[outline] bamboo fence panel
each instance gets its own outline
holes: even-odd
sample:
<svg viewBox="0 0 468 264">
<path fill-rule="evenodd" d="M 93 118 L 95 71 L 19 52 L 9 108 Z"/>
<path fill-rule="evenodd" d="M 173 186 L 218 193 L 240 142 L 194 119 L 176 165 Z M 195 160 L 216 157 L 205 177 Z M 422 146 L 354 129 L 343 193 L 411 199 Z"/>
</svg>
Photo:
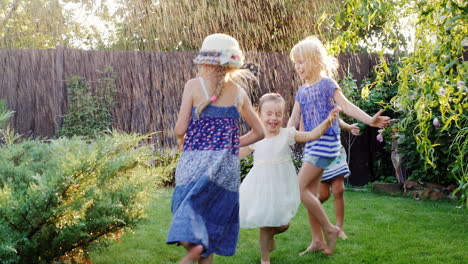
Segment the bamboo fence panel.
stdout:
<svg viewBox="0 0 468 264">
<path fill-rule="evenodd" d="M 66 81 L 76 75 L 84 77 L 93 87 L 102 74 L 96 72 L 110 66 L 116 74 L 115 85 L 116 91 L 115 96 L 116 104 L 113 110 L 113 127 L 120 130 L 139 133 L 158 132 L 152 139 L 160 147 L 167 148 L 175 146 L 173 131 L 185 82 L 196 76 L 197 70 L 192 61 L 197 52 L 152 52 L 130 51 L 88 51 L 59 48 L 55 50 L 18 50 L 0 49 L 0 98 L 6 100 L 10 109 L 16 112 L 10 123 L 20 134 L 47 137 L 54 136 L 62 121 L 67 108 L 66 97 Z M 270 53 L 246 52 L 246 60 L 258 64 L 260 68 L 259 83 L 253 83 L 248 93 L 255 105 L 262 94 L 269 92 L 279 92 L 285 99 L 290 110 L 293 106 L 295 94 L 300 83 L 287 53 Z M 350 71 L 358 82 L 369 75 L 377 61 L 376 55 L 360 54 L 344 54 L 339 57 L 340 65 L 340 78 Z M 241 131 L 245 133 L 248 129 L 246 124 L 241 122 Z"/>
</svg>

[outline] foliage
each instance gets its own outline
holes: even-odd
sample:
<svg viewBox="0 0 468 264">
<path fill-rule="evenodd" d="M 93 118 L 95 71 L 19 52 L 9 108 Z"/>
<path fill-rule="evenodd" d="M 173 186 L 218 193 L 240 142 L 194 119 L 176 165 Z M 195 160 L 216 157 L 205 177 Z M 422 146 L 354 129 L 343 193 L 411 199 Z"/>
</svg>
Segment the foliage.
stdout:
<svg viewBox="0 0 468 264">
<path fill-rule="evenodd" d="M 72 76 L 67 83 L 68 98 L 67 96 L 68 110 L 64 117 L 63 124 L 58 133 L 59 136 L 65 136 L 69 137 L 77 135 L 92 138 L 98 133 L 109 129 L 113 121 L 112 110 L 114 105 L 115 81 L 115 74 L 109 66 L 105 71 L 99 72 L 104 76 L 96 82 L 94 89 L 90 88 L 88 81 L 79 76 Z"/>
<path fill-rule="evenodd" d="M 14 113 L 13 111 L 9 111 L 7 108 L 6 102 L 4 100 L 0 100 L 0 129 L 5 127 L 9 120 L 13 115 Z"/>
<path fill-rule="evenodd" d="M 26 141 L 8 146 L 0 146 L 0 258 L 3 263 L 49 263 L 53 261 L 76 259 L 78 253 L 86 255 L 91 246 L 106 245 L 109 240 L 118 238 L 126 230 L 134 227 L 144 215 L 143 211 L 148 200 L 148 195 L 152 190 L 152 172 L 147 168 L 152 156 L 148 147 L 140 146 L 139 142 L 149 137 L 147 136 L 128 135 L 114 132 L 110 135 L 105 135 L 90 143 L 81 138 L 63 138 L 46 142 Z"/>
<path fill-rule="evenodd" d="M 158 176 L 157 178 L 158 182 L 157 185 L 162 187 L 173 186 L 175 185 L 175 172 L 178 162 L 180 156 L 180 152 L 165 151 L 160 149 L 158 149 L 152 146 L 153 152 L 152 154 L 154 158 L 151 165 L 157 168 L 157 172 Z"/>
<path fill-rule="evenodd" d="M 7 124 L 10 118 L 14 115 L 15 111 L 9 111 L 7 108 L 6 102 L 4 100 L 0 100 L 0 144 L 4 143 L 8 145 L 12 144 L 20 138 L 20 136 L 15 133 L 14 129 L 10 128 L 11 127 Z"/>
<path fill-rule="evenodd" d="M 102 42 L 102 38 L 96 29 L 96 25 L 85 25 L 77 20 L 73 10 L 65 8 L 65 5 L 78 1 L 72 0 L 0 0 L 0 48 L 12 48 L 43 49 L 54 48 L 59 45 L 62 45 L 73 48 L 79 38 L 83 44 L 92 44 Z"/>
<path fill-rule="evenodd" d="M 402 62 L 397 71 L 398 81 L 398 93 L 391 101 L 397 116 L 401 119 L 397 127 L 399 133 L 405 136 L 401 149 L 412 178 L 444 184 L 455 182 L 460 186 L 457 191 L 462 192 L 462 202 L 467 203 L 468 195 L 466 186 L 468 181 L 466 175 L 468 160 L 466 153 L 468 149 L 466 144 L 458 144 L 466 141 L 466 128 L 468 124 L 466 115 L 468 92 L 465 82 L 468 78 L 468 66 L 462 54 L 467 52 L 463 45 L 467 41 L 468 27 L 467 23 L 467 2 L 455 0 L 436 0 L 434 1 L 392 1 L 389 11 L 394 7 L 402 8 L 401 12 L 385 12 L 386 16 L 392 17 L 381 26 L 391 36 L 391 31 L 395 35 L 399 27 L 392 27 L 402 14 L 411 21 L 415 21 L 409 26 L 415 28 L 414 41 L 414 51 L 406 54 L 397 54 Z M 379 8 L 386 1 L 376 0 L 372 1 L 354 0 L 355 4 L 342 11 L 346 17 L 356 17 L 359 12 L 358 6 L 369 6 L 367 19 L 361 20 L 355 19 L 348 26 L 348 32 L 361 32 L 366 29 L 372 29 L 372 25 L 378 21 L 379 14 L 383 15 Z M 359 47 L 357 39 L 352 35 L 343 35 L 335 42 L 334 51 L 344 51 L 343 40 L 347 43 L 346 50 L 354 50 Z M 382 42 L 383 48 L 392 49 L 392 42 Z M 378 73 L 377 79 L 389 74 L 386 70 Z"/>
<path fill-rule="evenodd" d="M 376 52 L 384 47 L 392 50 L 397 49 L 404 49 L 407 42 L 407 36 L 402 34 L 404 25 L 403 26 L 400 19 L 407 16 L 406 10 L 409 1 L 399 0 L 392 1 L 382 0 L 348 0 L 335 16 L 333 25 L 336 32 L 341 32 L 336 37 L 332 39 L 330 46 L 330 53 L 337 54 L 350 51 L 357 52 Z"/>
<path fill-rule="evenodd" d="M 240 164 L 241 180 L 243 180 L 247 175 L 250 171 L 253 166 L 253 155 L 249 155 L 241 159 L 240 160 Z"/>
<path fill-rule="evenodd" d="M 340 86 L 348 99 L 365 112 L 371 115 L 386 107 L 391 98 L 395 96 L 397 91 L 396 76 L 396 72 L 400 63 L 398 62 L 391 62 L 387 69 L 394 74 L 385 75 L 382 80 L 375 80 L 376 76 L 372 75 L 369 79 L 364 79 L 360 86 L 357 85 L 356 81 L 350 73 L 344 79 L 340 81 Z M 373 164 L 371 164 L 372 171 L 370 181 L 396 182 L 393 166 L 390 159 L 391 153 L 391 146 L 392 140 L 390 137 L 385 142 L 376 144 L 380 147 L 374 151 Z M 372 135 L 371 130 L 377 129 L 368 127 L 361 122 L 358 122 L 361 132 L 361 136 L 368 136 L 372 141 L 376 141 L 376 138 L 371 138 L 367 135 Z M 348 116 L 343 116 L 343 120 L 349 123 L 353 123 L 356 121 Z M 392 116 L 395 114 L 388 108 L 385 114 Z M 348 138 L 346 142 L 352 142 Z M 370 85 L 374 88 L 369 89 Z M 348 146 L 348 154 L 350 149 Z"/>
</svg>

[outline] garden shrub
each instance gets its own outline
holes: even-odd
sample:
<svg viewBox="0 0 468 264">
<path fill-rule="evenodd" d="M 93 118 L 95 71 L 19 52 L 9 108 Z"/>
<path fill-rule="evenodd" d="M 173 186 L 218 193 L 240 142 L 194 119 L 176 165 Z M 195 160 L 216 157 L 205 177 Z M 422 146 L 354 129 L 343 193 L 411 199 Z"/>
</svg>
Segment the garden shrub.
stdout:
<svg viewBox="0 0 468 264">
<path fill-rule="evenodd" d="M 95 85 L 91 86 L 87 80 L 80 76 L 72 76 L 67 82 L 67 102 L 68 108 L 67 112 L 64 116 L 62 127 L 58 130 L 58 135 L 67 137 L 76 136 L 82 136 L 90 138 L 95 137 L 98 133 L 106 130 L 111 127 L 113 120 L 112 112 L 115 102 L 114 98 L 115 88 L 115 74 L 110 66 L 103 71 L 97 71 L 104 76 L 95 82 L 91 82 Z"/>
<path fill-rule="evenodd" d="M 336 53 L 361 50 L 365 47 L 380 47 L 381 53 L 385 50 L 394 51 L 394 55 L 402 62 L 397 71 L 398 92 L 391 102 L 400 121 L 396 126 L 399 133 L 405 136 L 400 150 L 404 155 L 404 163 L 409 170 L 410 178 L 444 184 L 456 183 L 459 187 L 454 191 L 460 194 L 462 204 L 468 206 L 468 158 L 466 154 L 468 148 L 466 136 L 468 123 L 466 112 L 468 105 L 468 90 L 466 84 L 468 77 L 468 65 L 465 61 L 468 43 L 468 28 L 466 24 L 466 2 L 454 0 L 412 1 L 358 0 L 346 1 L 345 6 L 336 17 L 334 27 L 340 32 L 345 32 L 331 41 L 331 50 Z M 406 28 L 414 28 L 413 41 L 403 35 L 401 29 L 404 20 L 408 21 Z M 377 81 L 392 73 L 385 68 L 384 60 L 381 69 L 377 74 Z M 413 47 L 405 45 L 411 42 Z"/>
<path fill-rule="evenodd" d="M 162 187 L 175 186 L 175 172 L 180 154 L 180 152 L 175 152 L 168 150 L 164 150 L 158 149 L 153 147 L 153 161 L 150 163 L 156 168 L 157 178 L 157 185 Z"/>
<path fill-rule="evenodd" d="M 102 136 L 91 142 L 78 137 L 57 139 L 46 142 L 27 140 L 17 144 L 0 146 L 0 255 L 1 263 L 49 263 L 53 261 L 70 260 L 79 255 L 86 255 L 90 248 L 105 245 L 112 239 L 116 239 L 126 230 L 134 227 L 144 217 L 144 210 L 154 186 L 153 171 L 148 167 L 152 157 L 149 147 L 139 145 L 140 140 L 147 139 L 147 136 L 128 135 L 115 132 L 110 135 Z"/>
<path fill-rule="evenodd" d="M 10 128 L 8 124 L 9 119 L 13 116 L 15 112 L 13 111 L 8 110 L 7 107 L 5 100 L 0 100 L 0 144 L 4 143 L 5 144 L 11 144 L 13 143 L 21 137 L 15 133 L 14 129 Z"/>
<path fill-rule="evenodd" d="M 362 84 L 358 86 L 352 74 L 348 74 L 344 79 L 339 82 L 343 92 L 349 100 L 365 112 L 372 116 L 381 109 L 385 109 L 389 101 L 397 94 L 396 75 L 388 75 L 377 84 L 375 81 L 375 75 L 370 76 L 370 78 L 363 80 Z M 370 181 L 396 182 L 397 180 L 394 173 L 394 169 L 390 158 L 391 154 L 391 138 L 387 138 L 383 143 L 377 143 L 381 146 L 372 153 L 374 154 Z M 342 115 L 343 120 L 350 124 L 357 123 L 361 131 L 362 136 L 371 129 L 378 130 L 375 128 L 367 127 L 365 124 L 345 115 Z M 348 150 L 350 146 L 346 146 L 346 144 L 352 144 L 353 140 L 347 138 L 342 142 Z M 389 65 L 393 72 L 397 69 L 398 63 L 394 62 Z M 386 109 L 385 115 L 393 116 L 394 112 L 390 109 Z M 349 133 L 343 131 L 342 137 Z M 377 141 L 375 137 L 369 140 Z M 374 86 L 371 90 L 369 86 Z"/>
</svg>

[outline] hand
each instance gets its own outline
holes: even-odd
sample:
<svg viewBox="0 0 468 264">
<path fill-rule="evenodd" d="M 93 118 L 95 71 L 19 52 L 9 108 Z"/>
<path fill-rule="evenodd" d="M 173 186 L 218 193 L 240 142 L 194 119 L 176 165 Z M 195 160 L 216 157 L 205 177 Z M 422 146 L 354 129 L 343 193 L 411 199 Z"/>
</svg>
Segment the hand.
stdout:
<svg viewBox="0 0 468 264">
<path fill-rule="evenodd" d="M 355 136 L 359 136 L 360 132 L 360 129 L 358 125 L 356 124 L 358 123 L 356 123 L 349 125 L 347 128 L 347 129 L 351 134 Z"/>
<path fill-rule="evenodd" d="M 177 149 L 180 151 L 184 150 L 183 149 L 184 137 L 177 137 Z"/>
<path fill-rule="evenodd" d="M 343 109 L 339 106 L 338 106 L 334 108 L 330 113 L 328 118 L 330 122 L 330 124 L 334 122 L 339 116 L 339 114 L 342 110 Z"/>
<path fill-rule="evenodd" d="M 382 108 L 381 110 L 373 116 L 369 124 L 370 126 L 379 128 L 383 128 L 388 125 L 390 118 L 390 117 L 385 116 L 381 116 L 381 115 L 384 111 Z"/>
</svg>

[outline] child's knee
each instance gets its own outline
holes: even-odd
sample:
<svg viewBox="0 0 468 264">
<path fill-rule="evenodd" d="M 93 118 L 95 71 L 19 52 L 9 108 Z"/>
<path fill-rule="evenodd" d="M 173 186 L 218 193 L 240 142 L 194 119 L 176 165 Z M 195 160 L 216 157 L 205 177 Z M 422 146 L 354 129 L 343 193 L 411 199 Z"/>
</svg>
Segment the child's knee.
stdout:
<svg viewBox="0 0 468 264">
<path fill-rule="evenodd" d="M 278 227 L 279 233 L 281 233 L 287 231 L 289 228 L 289 224 L 285 224 L 287 225 L 283 225 Z"/>
<path fill-rule="evenodd" d="M 330 197 L 330 193 L 328 192 L 320 192 L 318 197 L 321 203 L 322 203 L 326 202 L 329 198 Z"/>
<path fill-rule="evenodd" d="M 334 186 L 332 189 L 332 190 L 334 197 L 343 197 L 343 196 L 345 189 L 343 185 L 338 185 L 340 186 Z"/>
</svg>

